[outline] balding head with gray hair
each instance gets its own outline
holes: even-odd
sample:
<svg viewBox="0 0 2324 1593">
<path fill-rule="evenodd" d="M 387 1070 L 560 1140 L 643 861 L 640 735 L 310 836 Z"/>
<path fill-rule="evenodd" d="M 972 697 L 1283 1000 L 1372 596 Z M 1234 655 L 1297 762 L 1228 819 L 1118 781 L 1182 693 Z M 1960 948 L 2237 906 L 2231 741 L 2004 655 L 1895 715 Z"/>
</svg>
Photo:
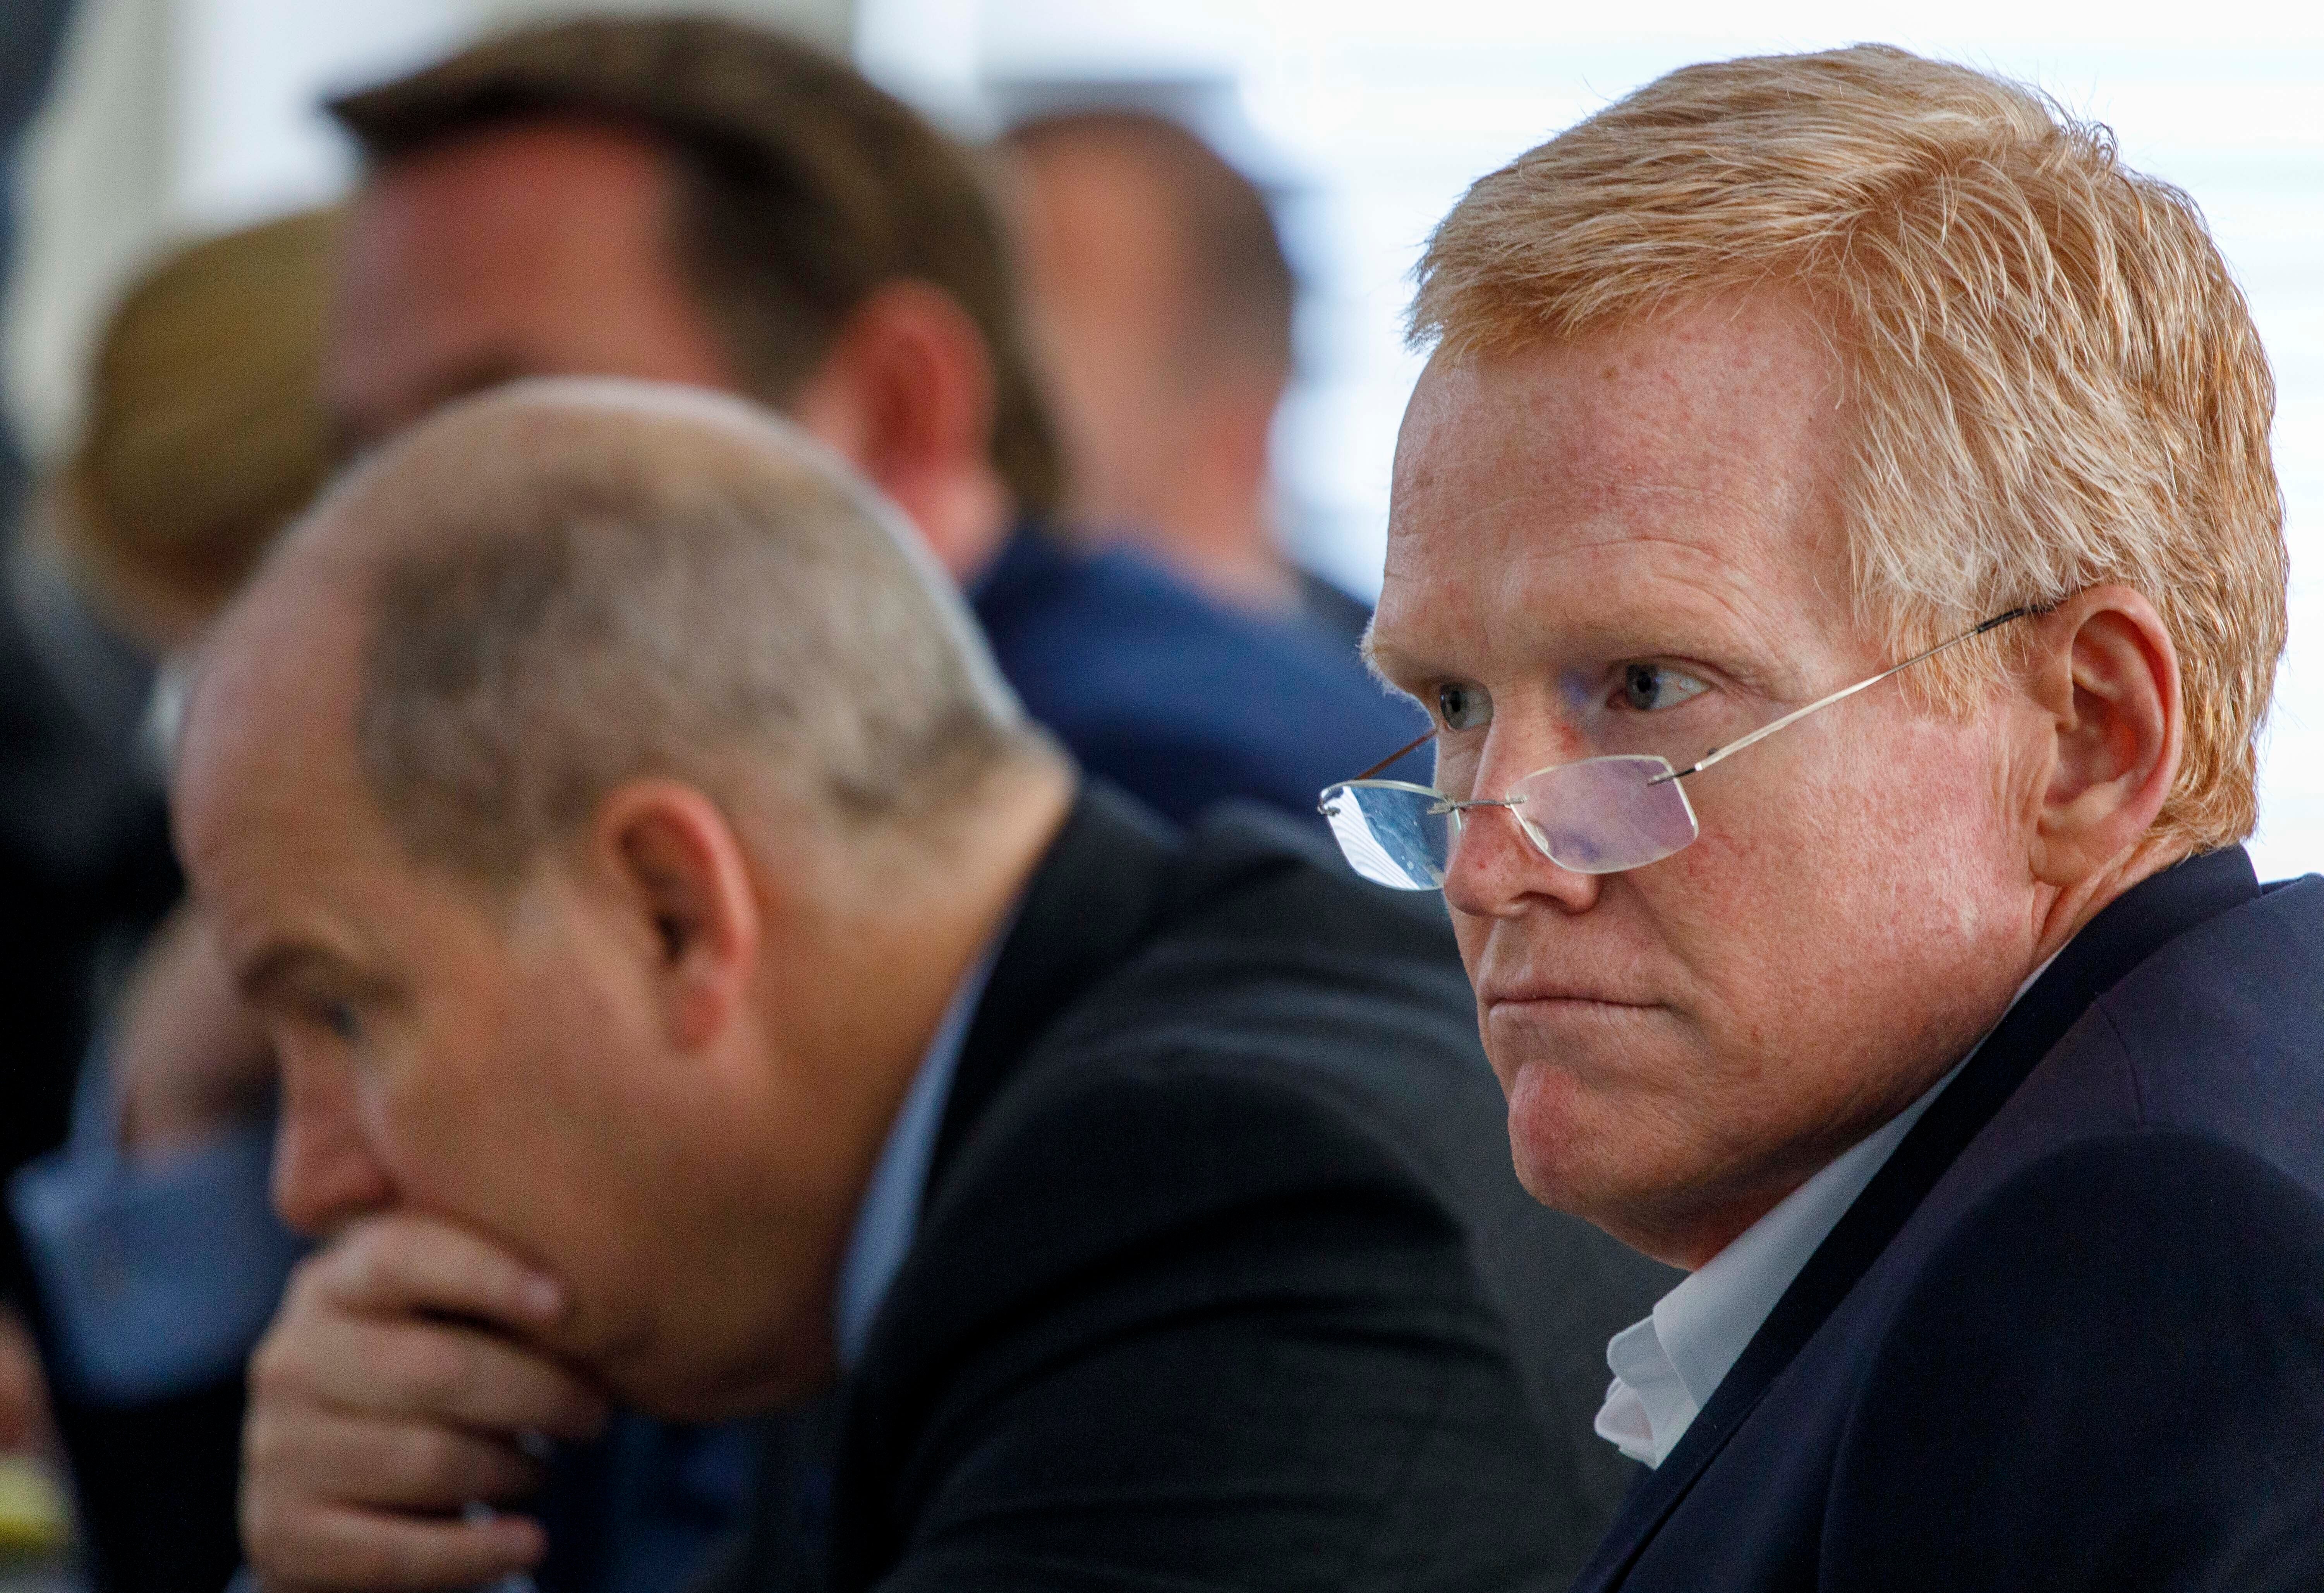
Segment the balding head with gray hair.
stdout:
<svg viewBox="0 0 2324 1593">
<path fill-rule="evenodd" d="M 991 766 L 1045 746 L 997 672 L 957 594 L 908 529 L 822 448 L 784 422 L 737 399 L 595 379 L 525 382 L 446 410 L 374 457 L 319 506 L 304 538 L 321 557 L 357 560 L 368 615 L 354 729 L 364 782 L 415 857 L 497 878 L 515 873 L 541 845 L 586 819 L 604 794 L 629 778 L 669 775 L 756 811 L 770 800 L 849 826 L 925 824 L 973 792 Z"/>
<path fill-rule="evenodd" d="M 570 1304 L 539 1345 L 613 1395 L 654 1413 L 695 1420 L 807 1398 L 832 1373 L 836 1266 L 889 1126 L 948 1009 L 1065 824 L 1075 778 L 1000 681 L 954 593 L 912 535 L 813 443 L 742 401 L 669 387 L 561 381 L 516 386 L 440 410 L 350 474 L 285 541 L 208 640 L 172 772 L 171 811 L 196 910 L 226 973 L 263 1024 L 283 1081 L 273 1199 L 294 1228 L 340 1238 L 374 1217 L 473 1255 L 475 1238 L 551 1267 Z M 467 1587 L 500 1572 L 419 1579 Z"/>
</svg>

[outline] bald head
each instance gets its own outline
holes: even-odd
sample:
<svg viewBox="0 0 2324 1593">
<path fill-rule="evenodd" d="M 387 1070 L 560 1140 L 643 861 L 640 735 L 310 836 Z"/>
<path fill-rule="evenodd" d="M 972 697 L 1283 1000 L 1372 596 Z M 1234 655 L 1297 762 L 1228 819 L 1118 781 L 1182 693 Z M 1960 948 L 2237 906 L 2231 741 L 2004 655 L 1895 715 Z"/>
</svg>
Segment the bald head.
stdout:
<svg viewBox="0 0 2324 1593">
<path fill-rule="evenodd" d="M 914 536 L 811 440 L 748 403 L 689 390 L 607 381 L 527 382 L 443 410 L 351 474 L 300 528 L 222 631 L 209 675 L 243 702 L 228 711 L 289 729 L 282 714 L 350 735 L 362 785 L 412 856 L 483 875 L 509 876 L 621 782 L 655 774 L 682 778 L 750 813 L 774 802 L 852 826 L 915 823 L 973 791 L 985 767 L 1038 745 L 951 587 Z M 194 738 L 214 707 L 198 699 Z"/>
</svg>

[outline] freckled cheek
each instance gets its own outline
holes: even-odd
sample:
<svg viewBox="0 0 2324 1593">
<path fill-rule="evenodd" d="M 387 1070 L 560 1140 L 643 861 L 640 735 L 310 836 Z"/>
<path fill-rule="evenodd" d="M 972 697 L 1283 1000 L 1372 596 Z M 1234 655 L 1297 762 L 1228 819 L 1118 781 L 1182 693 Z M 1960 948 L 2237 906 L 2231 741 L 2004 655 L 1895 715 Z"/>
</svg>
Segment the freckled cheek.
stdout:
<svg viewBox="0 0 2324 1593">
<path fill-rule="evenodd" d="M 1895 795 L 1863 758 L 1842 748 L 1803 747 L 1799 758 L 1784 758 L 1772 746 L 1750 749 L 1742 760 L 1774 752 L 1755 767 L 1735 762 L 1706 773 L 1691 790 L 1702 836 L 1683 857 L 1701 868 L 1716 866 L 1729 875 L 1729 888 L 1739 899 L 1801 889 L 1818 879 L 1854 870 L 1869 852 L 1894 846 Z"/>
<path fill-rule="evenodd" d="M 1682 854 L 1690 889 L 1718 907 L 1715 916 L 1687 923 L 1674 913 L 1674 937 L 1690 944 L 1708 991 L 1705 1021 L 1725 1029 L 1724 1046 L 1796 1053 L 1812 1051 L 1832 1019 L 1858 1009 L 1898 970 L 1914 967 L 1941 944 L 1963 938 L 1965 919 L 1982 912 L 1987 882 L 1979 877 L 1981 813 L 1969 792 L 1926 791 L 1904 801 L 1893 791 L 1836 782 L 1798 786 L 1796 802 L 1747 810 Z"/>
<path fill-rule="evenodd" d="M 1656 983 L 1660 992 L 1717 1053 L 1764 1042 L 1766 1026 L 1812 981 L 1820 965 L 1845 953 L 1847 883 L 1831 847 L 1833 811 L 1824 804 L 1808 811 L 1784 811 L 1779 806 L 1723 811 L 1717 825 L 1706 817 L 1699 841 L 1684 851 L 1633 876 L 1667 971 Z"/>
</svg>

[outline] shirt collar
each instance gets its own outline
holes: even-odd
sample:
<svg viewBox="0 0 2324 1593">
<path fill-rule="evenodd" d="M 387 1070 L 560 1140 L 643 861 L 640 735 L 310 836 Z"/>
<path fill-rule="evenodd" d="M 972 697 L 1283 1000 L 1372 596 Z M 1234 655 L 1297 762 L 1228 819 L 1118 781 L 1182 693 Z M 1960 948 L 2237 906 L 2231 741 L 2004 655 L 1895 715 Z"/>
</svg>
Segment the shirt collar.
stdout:
<svg viewBox="0 0 2324 1593">
<path fill-rule="evenodd" d="M 1611 1339 L 1606 1354 L 1613 1379 L 1594 1429 L 1628 1457 L 1655 1468 L 1666 1459 L 1803 1268 L 1926 1110 L 1981 1047 L 1982 1036 L 1961 1061 L 1895 1118 L 1821 1169 L 1655 1303 L 1652 1314 Z M 2018 987 L 2011 1007 L 2046 972 L 2053 955 Z"/>
<path fill-rule="evenodd" d="M 835 1343 L 841 1369 L 851 1370 L 860 1358 L 877 1312 L 912 1243 L 937 1135 L 966 1036 L 1014 915 L 992 936 L 956 988 L 894 1119 L 861 1202 L 840 1270 L 834 1304 Z"/>
</svg>

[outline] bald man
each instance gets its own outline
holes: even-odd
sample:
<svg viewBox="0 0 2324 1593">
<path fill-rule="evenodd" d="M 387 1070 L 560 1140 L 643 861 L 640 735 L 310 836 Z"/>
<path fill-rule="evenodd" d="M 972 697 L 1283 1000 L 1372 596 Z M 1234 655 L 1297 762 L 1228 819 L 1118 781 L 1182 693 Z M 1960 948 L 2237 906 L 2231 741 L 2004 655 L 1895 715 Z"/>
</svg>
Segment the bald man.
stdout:
<svg viewBox="0 0 2324 1593">
<path fill-rule="evenodd" d="M 1464 985 L 1441 957 L 1444 924 L 1324 864 L 1300 827 L 1228 816 L 1187 835 L 1077 776 L 1001 680 L 955 594 L 911 534 L 799 435 L 734 401 L 632 383 L 530 383 L 429 420 L 331 494 L 222 627 L 193 696 L 173 792 L 190 879 L 228 965 L 280 1050 L 285 1091 L 278 1200 L 328 1244 L 302 1267 L 255 1363 L 244 1511 L 253 1558 L 270 1587 L 475 1585 L 535 1563 L 544 1545 L 526 1517 L 460 1518 L 464 1504 L 518 1498 L 537 1478 L 522 1436 L 587 1432 L 613 1398 L 670 1418 L 719 1418 L 840 1392 L 830 1473 L 773 1476 L 737 1586 L 1545 1588 L 1572 1566 L 1603 1491 L 1580 1474 L 1561 1316 L 1652 1282 L 1611 1243 L 1530 1204 L 1513 1179 Z"/>
</svg>

